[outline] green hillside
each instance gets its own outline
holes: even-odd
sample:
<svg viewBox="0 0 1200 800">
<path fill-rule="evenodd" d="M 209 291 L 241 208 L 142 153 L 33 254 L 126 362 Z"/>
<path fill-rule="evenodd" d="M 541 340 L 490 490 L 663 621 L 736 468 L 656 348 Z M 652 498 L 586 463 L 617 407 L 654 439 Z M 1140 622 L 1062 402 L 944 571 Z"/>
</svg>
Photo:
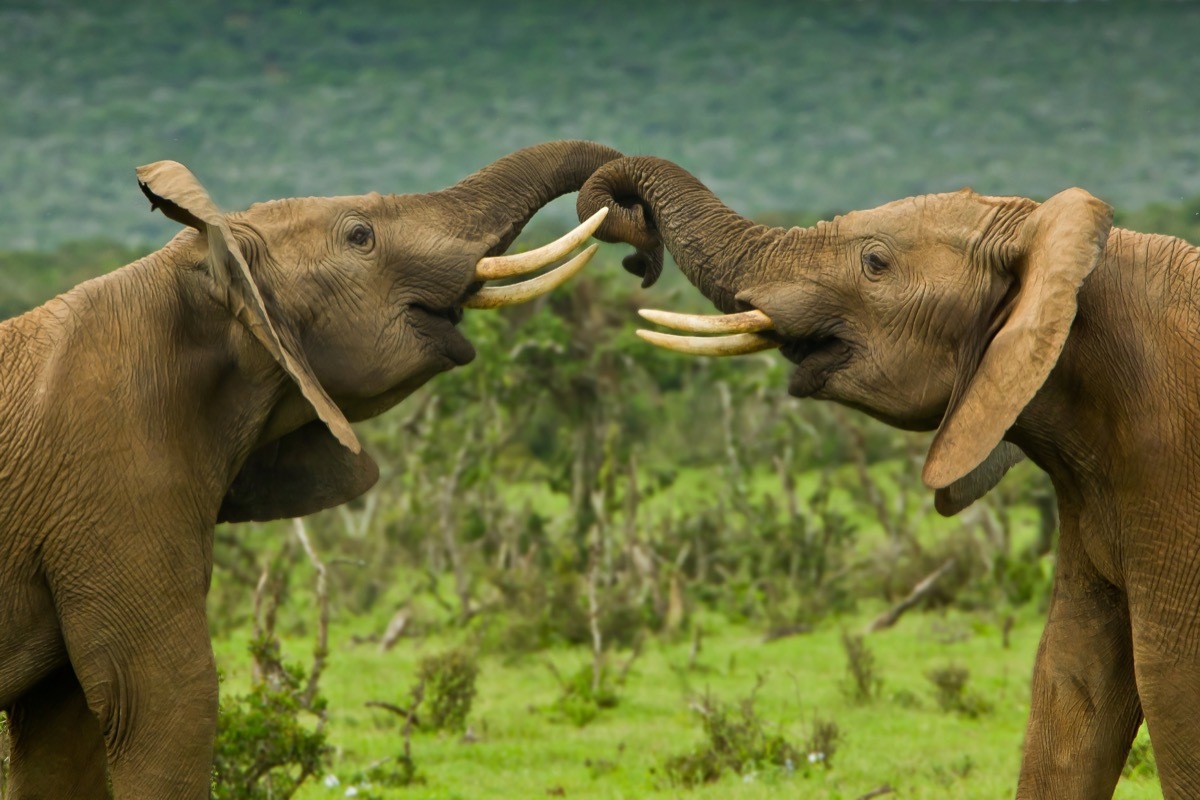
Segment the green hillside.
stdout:
<svg viewBox="0 0 1200 800">
<path fill-rule="evenodd" d="M 160 242 L 171 228 L 148 214 L 131 176 L 136 165 L 167 157 L 187 162 L 229 208 L 276 196 L 426 190 L 448 184 L 508 151 L 549 138 L 581 137 L 676 160 L 700 174 L 733 206 L 747 213 L 793 209 L 820 211 L 873 205 L 910 194 L 970 185 L 983 192 L 1041 196 L 1078 184 L 1126 209 L 1200 194 L 1193 76 L 1200 74 L 1200 7 L 1189 3 L 1032 2 L 846 3 L 716 2 L 345 2 L 71 2 L 6 0 L 0 14 L 0 249 L 38 249 L 62 240 L 102 237 L 128 242 Z"/>
</svg>

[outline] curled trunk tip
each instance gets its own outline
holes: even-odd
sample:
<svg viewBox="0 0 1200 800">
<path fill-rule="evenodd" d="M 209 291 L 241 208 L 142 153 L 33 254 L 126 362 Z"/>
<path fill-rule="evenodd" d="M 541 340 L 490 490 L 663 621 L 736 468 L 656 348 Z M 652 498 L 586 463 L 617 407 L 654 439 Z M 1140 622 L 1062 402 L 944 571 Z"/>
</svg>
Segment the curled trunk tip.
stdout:
<svg viewBox="0 0 1200 800">
<path fill-rule="evenodd" d="M 697 178 L 671 161 L 653 157 L 624 157 L 605 164 L 590 177 L 580 190 L 576 208 L 582 220 L 604 206 L 610 213 L 595 235 L 603 241 L 628 243 L 635 247 L 635 253 L 624 258 L 625 269 L 643 278 L 643 287 L 653 284 L 661 274 L 664 248 L 670 251 L 681 270 L 702 293 L 724 311 L 735 311 L 739 272 L 744 263 L 756 257 L 773 236 L 772 230 L 756 225 L 727 207 Z"/>
<path fill-rule="evenodd" d="M 614 168 L 601 168 L 592 175 L 580 190 L 577 201 L 577 214 L 582 221 L 603 208 L 608 210 L 608 215 L 595 234 L 596 238 L 609 243 L 626 243 L 635 246 L 635 252 L 623 258 L 623 266 L 628 272 L 642 278 L 643 288 L 653 285 L 661 275 L 663 264 L 663 245 L 652 213 L 641 196 L 641 191 L 634 172 L 627 169 L 623 159 L 609 164 Z"/>
</svg>

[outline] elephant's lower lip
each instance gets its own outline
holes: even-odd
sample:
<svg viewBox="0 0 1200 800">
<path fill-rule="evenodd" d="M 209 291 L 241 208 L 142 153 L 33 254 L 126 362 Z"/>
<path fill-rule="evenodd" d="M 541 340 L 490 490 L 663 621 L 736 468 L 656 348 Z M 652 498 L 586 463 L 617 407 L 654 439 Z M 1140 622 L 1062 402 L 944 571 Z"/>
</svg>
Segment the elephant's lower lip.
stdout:
<svg viewBox="0 0 1200 800">
<path fill-rule="evenodd" d="M 791 340 L 781 346 L 780 352 L 797 366 L 789 382 L 788 390 L 791 395 L 797 397 L 809 397 L 822 389 L 830 376 L 844 365 L 851 353 L 851 347 L 846 340 L 831 336 L 818 339 L 800 340 Z"/>
<path fill-rule="evenodd" d="M 421 331 L 439 344 L 441 352 L 456 366 L 463 366 L 475 359 L 476 351 L 469 341 L 457 330 L 456 325 L 462 318 L 462 308 L 447 310 L 436 310 L 420 305 L 410 306 L 412 320 L 416 321 Z"/>
</svg>

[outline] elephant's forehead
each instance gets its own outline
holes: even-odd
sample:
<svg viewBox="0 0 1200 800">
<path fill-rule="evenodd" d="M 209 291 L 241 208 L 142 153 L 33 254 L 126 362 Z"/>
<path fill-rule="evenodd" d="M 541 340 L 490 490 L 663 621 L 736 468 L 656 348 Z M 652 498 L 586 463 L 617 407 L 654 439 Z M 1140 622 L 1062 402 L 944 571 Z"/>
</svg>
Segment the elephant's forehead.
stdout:
<svg viewBox="0 0 1200 800">
<path fill-rule="evenodd" d="M 867 237 L 884 236 L 900 240 L 924 240 L 940 231 L 950 234 L 965 233 L 982 224 L 1003 202 L 1003 198 L 994 198 L 980 195 L 968 188 L 956 192 L 921 195 L 893 201 L 869 210 L 851 212 L 836 219 L 841 234 L 851 237 Z"/>
<path fill-rule="evenodd" d="M 244 211 L 231 214 L 232 218 L 259 223 L 311 221 L 316 222 L 355 213 L 373 215 L 383 210 L 388 199 L 376 192 L 364 195 L 324 197 L 304 197 L 277 199 L 254 204 Z"/>
</svg>

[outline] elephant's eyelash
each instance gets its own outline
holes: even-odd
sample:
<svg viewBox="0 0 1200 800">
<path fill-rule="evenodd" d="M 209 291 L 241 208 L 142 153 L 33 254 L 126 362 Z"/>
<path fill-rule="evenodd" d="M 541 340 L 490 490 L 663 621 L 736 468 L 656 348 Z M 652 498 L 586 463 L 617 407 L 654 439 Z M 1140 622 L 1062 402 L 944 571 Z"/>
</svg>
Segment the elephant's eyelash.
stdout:
<svg viewBox="0 0 1200 800">
<path fill-rule="evenodd" d="M 347 238 L 350 243 L 361 248 L 370 244 L 374 236 L 373 232 L 369 226 L 360 223 L 352 228 Z"/>
<path fill-rule="evenodd" d="M 888 270 L 890 266 L 889 260 L 882 254 L 877 251 L 869 251 L 863 254 L 862 261 L 865 268 L 873 275 L 879 275 Z"/>
</svg>

